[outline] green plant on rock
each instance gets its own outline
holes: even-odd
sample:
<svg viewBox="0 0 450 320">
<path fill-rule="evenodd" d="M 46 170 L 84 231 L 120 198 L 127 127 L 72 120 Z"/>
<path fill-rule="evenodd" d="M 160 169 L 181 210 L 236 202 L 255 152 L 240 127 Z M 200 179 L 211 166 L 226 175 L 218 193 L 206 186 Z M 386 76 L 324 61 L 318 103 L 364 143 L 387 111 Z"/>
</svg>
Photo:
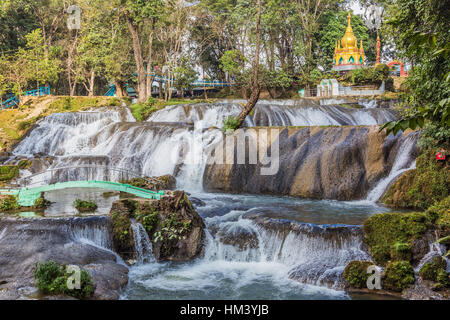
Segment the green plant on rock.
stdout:
<svg viewBox="0 0 450 320">
<path fill-rule="evenodd" d="M 76 199 L 73 204 L 76 209 L 80 212 L 94 212 L 98 207 L 96 203 L 92 201 L 89 200 L 87 201 L 79 199 Z"/>
<path fill-rule="evenodd" d="M 390 255 L 393 260 L 403 260 L 410 261 L 412 258 L 412 254 L 410 245 L 407 243 L 401 242 L 397 242 L 393 244 L 391 248 Z"/>
<path fill-rule="evenodd" d="M 239 126 L 239 120 L 238 118 L 233 116 L 229 116 L 223 123 L 222 131 L 227 133 L 230 132 L 235 131 Z"/>
<path fill-rule="evenodd" d="M 450 183 L 450 168 L 448 161 L 444 162 L 436 161 L 436 154 L 435 150 L 429 149 L 421 154 L 416 160 L 417 168 L 406 172 L 394 183 L 393 183 L 384 196 L 382 202 L 392 207 L 400 207 L 418 209 L 424 210 L 448 197 L 450 193 L 448 186 Z"/>
<path fill-rule="evenodd" d="M 0 166 L 0 181 L 3 181 L 8 182 L 17 177 L 18 177 L 19 173 L 19 169 L 18 166 L 14 165 L 3 165 L 5 166 Z"/>
<path fill-rule="evenodd" d="M 68 272 L 65 265 L 61 265 L 55 261 L 51 260 L 44 263 L 37 263 L 34 273 L 34 276 L 38 289 L 45 294 L 54 294 L 52 295 L 63 294 L 68 295 L 80 299 L 85 299 L 90 297 L 93 295 L 95 287 L 91 277 L 87 271 L 80 267 L 80 288 L 69 289 L 67 284 L 70 278 L 73 274 Z"/>
<path fill-rule="evenodd" d="M 429 280 L 435 282 L 434 289 L 438 290 L 443 288 L 450 287 L 450 280 L 449 278 L 450 274 L 446 272 L 446 268 L 447 264 L 445 260 L 440 256 L 436 256 L 429 262 L 425 263 L 419 271 L 419 275 L 425 280 Z"/>
<path fill-rule="evenodd" d="M 388 260 L 394 260 L 405 256 L 396 254 L 398 253 L 408 251 L 405 245 L 410 243 L 424 234 L 432 225 L 427 214 L 423 213 L 409 213 L 405 214 L 399 213 L 392 213 L 388 213 L 376 214 L 372 216 L 364 222 L 363 227 L 366 242 L 372 257 L 377 264 L 384 266 Z M 394 255 L 390 254 L 394 251 Z"/>
<path fill-rule="evenodd" d="M 404 289 L 411 285 L 415 282 L 414 274 L 414 270 L 409 261 L 388 261 L 385 272 L 383 275 L 382 284 L 383 288 L 386 289 L 395 291 L 400 292 Z"/>
<path fill-rule="evenodd" d="M 33 206 L 33 208 L 38 209 L 44 209 L 50 206 L 51 202 L 49 200 L 45 199 L 43 194 L 41 194 L 41 195 L 35 202 Z"/>
<path fill-rule="evenodd" d="M 0 211 L 9 211 L 18 210 L 20 207 L 18 203 L 18 201 L 17 196 L 11 195 L 8 195 L 4 196 L 0 196 Z"/>
<path fill-rule="evenodd" d="M 146 215 L 142 217 L 142 224 L 148 233 L 150 234 L 150 232 L 156 228 L 158 221 L 158 211 L 154 211 L 150 214 Z"/>
<path fill-rule="evenodd" d="M 355 288 L 361 289 L 367 287 L 367 281 L 370 275 L 367 271 L 369 266 L 373 265 L 373 263 L 369 261 L 351 261 L 345 268 L 343 274 L 344 279 L 346 280 L 350 287 Z"/>
<path fill-rule="evenodd" d="M 166 219 L 161 223 L 161 231 L 155 232 L 154 235 L 154 242 L 163 241 L 164 239 L 173 240 L 180 240 L 185 233 L 190 230 L 191 224 L 191 220 L 186 220 L 184 221 L 177 219 L 177 215 L 174 213 L 170 213 Z"/>
</svg>

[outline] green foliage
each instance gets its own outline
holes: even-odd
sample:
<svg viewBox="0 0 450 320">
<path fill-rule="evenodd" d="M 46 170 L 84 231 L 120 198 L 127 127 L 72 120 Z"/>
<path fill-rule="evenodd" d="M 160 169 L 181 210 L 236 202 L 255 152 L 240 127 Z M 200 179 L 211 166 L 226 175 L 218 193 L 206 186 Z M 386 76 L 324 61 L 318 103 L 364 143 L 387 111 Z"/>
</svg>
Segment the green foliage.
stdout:
<svg viewBox="0 0 450 320">
<path fill-rule="evenodd" d="M 228 133 L 226 132 L 231 132 L 239 128 L 239 120 L 238 118 L 233 116 L 229 116 L 223 123 L 222 131 Z"/>
<path fill-rule="evenodd" d="M 379 129 L 386 129 L 387 133 L 394 132 L 408 128 L 422 127 L 426 121 L 431 121 L 442 127 L 446 128 L 450 127 L 450 99 L 448 94 L 450 89 L 450 43 L 448 39 L 448 12 L 445 1 L 425 0 L 398 0 L 388 6 L 387 14 L 389 18 L 386 26 L 391 34 L 395 34 L 394 40 L 400 54 L 414 64 L 414 69 L 404 83 L 406 92 L 404 96 L 405 104 L 409 110 L 401 119 L 386 124 Z"/>
<path fill-rule="evenodd" d="M 7 195 L 5 196 L 1 196 L 0 199 L 0 211 L 5 211 L 18 210 L 19 208 L 18 200 L 16 196 L 11 195 Z"/>
<path fill-rule="evenodd" d="M 76 199 L 73 204 L 76 209 L 80 212 L 94 212 L 98 207 L 96 203 L 92 201 L 88 200 L 87 201 L 79 199 Z"/>
<path fill-rule="evenodd" d="M 352 70 L 344 75 L 341 80 L 348 82 L 350 82 L 354 85 L 361 85 L 372 84 L 381 85 L 382 81 L 387 81 L 390 77 L 389 66 L 382 64 L 376 66 Z"/>
<path fill-rule="evenodd" d="M 416 169 L 406 172 L 393 184 L 389 188 L 382 200 L 385 204 L 394 207 L 414 208 L 424 210 L 449 196 L 450 173 L 448 161 L 436 161 L 436 152 L 432 149 L 428 149 L 421 154 L 416 160 Z"/>
<path fill-rule="evenodd" d="M 41 193 L 41 195 L 35 202 L 33 206 L 33 208 L 40 209 L 44 209 L 48 207 L 51 203 L 49 200 L 45 199 L 43 193 Z"/>
<path fill-rule="evenodd" d="M 445 147 L 449 144 L 450 138 L 450 127 L 443 127 L 436 123 L 432 122 L 427 122 L 423 128 L 421 137 L 418 142 L 418 146 L 424 150 L 433 149 L 431 150 L 440 151 L 440 148 Z"/>
<path fill-rule="evenodd" d="M 397 261 L 391 262 L 391 261 L 387 264 L 385 272 L 383 276 L 382 285 L 384 289 L 387 289 L 400 292 L 404 289 L 411 285 L 415 282 L 414 274 L 414 270 L 409 261 Z"/>
<path fill-rule="evenodd" d="M 345 268 L 343 274 L 344 278 L 352 288 L 357 288 L 361 289 L 367 287 L 367 281 L 370 275 L 367 271 L 369 266 L 373 265 L 373 263 L 369 261 L 351 261 Z"/>
<path fill-rule="evenodd" d="M 192 222 L 188 220 L 184 221 L 178 219 L 176 213 L 170 213 L 166 219 L 161 223 L 161 231 L 155 232 L 153 236 L 154 238 L 154 244 L 160 241 L 169 240 L 179 240 L 182 238 L 183 234 L 190 230 L 191 223 Z"/>
<path fill-rule="evenodd" d="M 385 213 L 381 214 L 376 214 L 372 216 L 364 222 L 363 227 L 367 246 L 371 255 L 377 264 L 384 266 L 389 260 L 393 260 L 406 257 L 410 257 L 408 252 L 410 243 L 425 233 L 432 225 L 428 215 L 424 213 L 409 213 L 405 214 L 399 213 Z"/>
<path fill-rule="evenodd" d="M 64 294 L 80 299 L 85 299 L 90 297 L 94 294 L 95 287 L 91 277 L 87 271 L 80 267 L 80 289 L 69 289 L 67 285 L 69 278 L 73 274 L 69 274 L 66 270 L 65 265 L 61 265 L 55 261 L 51 260 L 44 263 L 37 263 L 34 273 L 34 277 L 38 288 L 42 293 L 55 295 Z"/>
<path fill-rule="evenodd" d="M 319 60 L 326 69 L 331 68 L 333 61 L 334 51 L 337 39 L 339 42 L 344 35 L 347 25 L 347 16 L 348 12 L 343 10 L 336 11 L 330 10 L 322 17 L 321 26 L 318 36 L 318 45 L 320 49 Z M 363 46 L 366 56 L 369 61 L 374 61 L 376 56 L 376 33 L 369 34 L 369 31 L 361 17 L 357 15 L 352 14 L 351 19 L 351 23 L 353 31 L 358 41 L 358 48 L 360 45 L 360 41 L 363 40 Z"/>
<path fill-rule="evenodd" d="M 19 173 L 19 169 L 18 166 L 12 165 L 3 165 L 5 166 L 0 166 L 0 181 L 3 181 L 8 182 L 17 177 L 18 177 Z"/>
<path fill-rule="evenodd" d="M 225 72 L 227 72 L 231 74 L 232 75 L 236 75 L 240 74 L 243 70 L 243 67 L 247 61 L 246 57 L 238 50 L 226 50 L 219 60 L 219 64 L 221 69 Z"/>
<path fill-rule="evenodd" d="M 446 271 L 446 262 L 442 257 L 438 256 L 437 256 L 432 259 L 432 261 L 425 263 L 422 267 L 419 272 L 419 275 L 425 280 L 437 281 L 438 273 L 442 270 Z"/>
<path fill-rule="evenodd" d="M 113 235 L 114 241 L 117 245 L 117 252 L 121 253 L 125 250 L 127 250 L 133 246 L 133 240 L 131 232 L 131 223 L 130 218 L 127 214 L 123 212 L 113 211 L 111 216 L 113 223 Z"/>
</svg>

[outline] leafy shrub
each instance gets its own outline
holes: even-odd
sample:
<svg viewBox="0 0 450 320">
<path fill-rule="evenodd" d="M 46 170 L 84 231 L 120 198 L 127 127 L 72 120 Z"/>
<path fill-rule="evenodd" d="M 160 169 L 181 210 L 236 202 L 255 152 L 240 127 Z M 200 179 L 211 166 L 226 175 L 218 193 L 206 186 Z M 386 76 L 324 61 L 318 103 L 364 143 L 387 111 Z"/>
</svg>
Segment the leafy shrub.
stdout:
<svg viewBox="0 0 450 320">
<path fill-rule="evenodd" d="M 96 203 L 91 201 L 85 201 L 80 199 L 76 199 L 73 204 L 76 209 L 80 212 L 94 212 L 98 207 Z"/>
<path fill-rule="evenodd" d="M 3 165 L 5 166 L 0 166 L 0 181 L 5 181 L 7 182 L 19 176 L 19 169 L 17 166 L 13 165 Z"/>
<path fill-rule="evenodd" d="M 18 210 L 20 206 L 19 205 L 17 199 L 17 197 L 13 195 L 7 195 L 5 196 L 1 196 L 0 199 L 0 211 L 5 211 Z"/>
<path fill-rule="evenodd" d="M 229 116 L 225 121 L 224 119 L 222 130 L 224 132 L 229 132 L 238 129 L 239 125 L 239 120 L 237 117 Z"/>
<path fill-rule="evenodd" d="M 355 288 L 359 288 L 359 289 L 367 287 L 367 281 L 370 275 L 367 271 L 369 266 L 373 265 L 373 263 L 369 261 L 351 261 L 345 268 L 343 274 L 344 279 L 346 280 L 351 287 Z"/>
<path fill-rule="evenodd" d="M 44 263 L 37 263 L 34 273 L 34 277 L 37 284 L 38 289 L 45 294 L 65 294 L 80 299 L 90 298 L 94 292 L 94 284 L 91 277 L 87 271 L 81 268 L 80 273 L 80 289 L 69 289 L 67 285 L 69 278 L 72 274 L 67 273 L 65 266 L 58 263 L 55 261 L 51 260 Z"/>
<path fill-rule="evenodd" d="M 418 142 L 418 146 L 424 150 L 432 149 L 434 151 L 439 151 L 441 147 L 445 148 L 448 144 L 450 140 L 450 127 L 441 126 L 434 122 L 427 122 L 422 129 L 422 133 L 421 137 Z"/>
<path fill-rule="evenodd" d="M 41 195 L 35 202 L 33 206 L 34 208 L 39 209 L 44 209 L 48 207 L 51 203 L 50 201 L 44 198 L 43 194 L 41 194 Z"/>
<path fill-rule="evenodd" d="M 414 270 L 409 261 L 396 261 L 392 262 L 390 261 L 387 265 L 383 278 L 382 285 L 384 289 L 387 289 L 400 292 L 404 289 L 411 285 L 415 282 L 414 274 Z"/>
</svg>

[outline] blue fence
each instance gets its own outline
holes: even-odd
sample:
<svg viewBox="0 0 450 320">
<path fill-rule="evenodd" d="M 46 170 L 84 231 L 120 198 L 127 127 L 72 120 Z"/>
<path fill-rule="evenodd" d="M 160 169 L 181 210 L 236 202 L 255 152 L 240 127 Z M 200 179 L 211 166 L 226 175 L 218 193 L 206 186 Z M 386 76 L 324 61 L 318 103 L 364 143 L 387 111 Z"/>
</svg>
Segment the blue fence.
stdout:
<svg viewBox="0 0 450 320">
<path fill-rule="evenodd" d="M 36 96 L 49 95 L 51 94 L 50 87 L 51 86 L 47 86 L 45 87 L 39 87 L 39 89 L 32 90 L 24 92 L 24 96 Z M 0 104 L 0 110 L 9 108 L 13 106 L 18 105 L 19 101 L 19 100 L 16 96 L 12 96 L 12 97 L 8 99 L 1 103 Z"/>
</svg>

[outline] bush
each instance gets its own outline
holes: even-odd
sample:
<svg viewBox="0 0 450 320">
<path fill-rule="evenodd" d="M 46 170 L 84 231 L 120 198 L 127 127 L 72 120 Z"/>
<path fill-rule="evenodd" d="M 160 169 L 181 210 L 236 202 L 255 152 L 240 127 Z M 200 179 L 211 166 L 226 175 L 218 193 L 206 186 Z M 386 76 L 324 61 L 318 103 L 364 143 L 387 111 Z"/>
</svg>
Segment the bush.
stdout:
<svg viewBox="0 0 450 320">
<path fill-rule="evenodd" d="M 35 202 L 33 206 L 33 208 L 38 209 L 44 209 L 50 206 L 51 202 L 48 200 L 44 198 L 43 194 L 41 194 L 41 195 Z"/>
<path fill-rule="evenodd" d="M 13 165 L 3 165 L 5 166 L 0 166 L 0 181 L 3 181 L 8 182 L 17 177 L 18 177 L 19 173 L 19 169 L 17 166 Z"/>
<path fill-rule="evenodd" d="M 237 117 L 229 116 L 223 123 L 222 131 L 227 133 L 228 132 L 238 129 L 239 125 L 239 120 Z"/>
<path fill-rule="evenodd" d="M 94 212 L 98 207 L 96 203 L 91 201 L 85 201 L 80 199 L 76 199 L 73 204 L 76 209 L 80 212 Z"/>
<path fill-rule="evenodd" d="M 347 281 L 350 287 L 362 289 L 367 287 L 367 281 L 370 275 L 367 271 L 369 266 L 373 265 L 373 263 L 369 261 L 351 261 L 345 268 L 343 274 L 344 279 Z"/>
<path fill-rule="evenodd" d="M 7 211 L 18 210 L 20 206 L 19 206 L 17 197 L 13 195 L 7 195 L 5 196 L 0 196 L 0 211 Z"/>
<path fill-rule="evenodd" d="M 81 268 L 80 273 L 80 289 L 69 289 L 67 285 L 69 278 L 72 274 L 67 273 L 65 266 L 60 264 L 51 260 L 44 263 L 37 263 L 34 273 L 34 277 L 37 284 L 38 289 L 45 294 L 65 294 L 80 299 L 90 298 L 94 292 L 94 284 L 91 277 L 87 271 Z"/>
<path fill-rule="evenodd" d="M 409 261 L 396 261 L 392 262 L 390 261 L 387 265 L 383 278 L 382 285 L 384 289 L 386 289 L 400 292 L 404 289 L 411 285 L 415 282 L 414 274 L 414 270 Z"/>
</svg>

